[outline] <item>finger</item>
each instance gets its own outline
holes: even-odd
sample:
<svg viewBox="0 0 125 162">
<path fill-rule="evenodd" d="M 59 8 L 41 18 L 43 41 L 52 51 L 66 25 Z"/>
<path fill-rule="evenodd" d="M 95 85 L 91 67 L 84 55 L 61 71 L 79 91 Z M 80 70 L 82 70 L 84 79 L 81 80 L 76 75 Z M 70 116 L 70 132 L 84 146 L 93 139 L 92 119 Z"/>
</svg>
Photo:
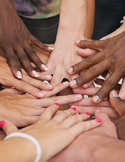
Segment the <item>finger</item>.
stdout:
<svg viewBox="0 0 125 162">
<path fill-rule="evenodd" d="M 24 94 L 24 92 L 22 91 L 20 91 L 14 88 L 8 88 L 3 90 L 2 89 L 1 94 L 3 93 L 4 95 L 4 92 L 6 96 L 6 93 L 17 94 Z"/>
<path fill-rule="evenodd" d="M 79 101 L 83 98 L 82 95 L 77 94 L 79 95 L 74 95 L 60 96 L 52 97 L 48 98 L 44 98 L 40 100 L 38 100 L 38 101 L 34 103 L 34 101 L 32 104 L 37 107 L 47 107 L 56 102 L 60 103 L 58 104 L 60 105 L 64 104 L 68 104 L 72 102 L 72 103 L 75 102 Z"/>
<path fill-rule="evenodd" d="M 37 55 L 35 51 L 33 50 L 29 44 L 26 44 L 25 47 L 26 54 L 27 54 L 29 58 L 40 70 L 47 71 L 48 70 L 47 66 L 43 63 Z"/>
<path fill-rule="evenodd" d="M 90 115 L 94 115 L 96 110 L 100 110 L 102 113 L 106 113 L 111 119 L 117 119 L 118 117 L 118 115 L 114 109 L 110 107 L 100 106 L 92 105 L 94 106 L 77 106 L 77 109 L 78 113 L 84 113 L 88 112 Z"/>
<path fill-rule="evenodd" d="M 18 130 L 16 126 L 12 123 L 8 121 L 0 121 L 0 126 L 6 134 L 7 135 L 11 134 L 9 133 L 17 132 Z"/>
<path fill-rule="evenodd" d="M 41 118 L 42 119 L 51 120 L 53 116 L 59 108 L 59 104 L 58 103 L 54 103 L 54 104 L 45 109 L 46 110 L 42 113 Z"/>
<path fill-rule="evenodd" d="M 31 44 L 32 44 L 43 50 L 47 52 L 50 52 L 54 50 L 54 48 L 53 47 L 49 47 L 44 44 L 34 37 L 32 35 L 31 40 Z"/>
<path fill-rule="evenodd" d="M 22 72 L 21 72 L 19 64 L 14 52 L 10 47 L 8 50 L 8 48 L 5 50 L 4 51 L 7 57 L 7 61 L 14 76 L 19 79 L 22 79 Z"/>
<path fill-rule="evenodd" d="M 102 55 L 103 57 L 103 54 L 99 52 L 100 53 L 97 53 L 88 57 L 83 59 L 84 60 L 76 64 L 68 69 L 68 72 L 70 75 L 79 73 L 80 72 L 91 67 L 96 64 L 100 63 L 103 59 Z"/>
<path fill-rule="evenodd" d="M 54 95 L 58 93 L 63 90 L 69 86 L 69 82 L 66 81 L 66 82 L 61 83 L 57 85 L 55 85 L 52 91 L 42 91 L 42 93 L 43 93 L 45 97 L 49 97 Z"/>
<path fill-rule="evenodd" d="M 64 111 L 59 112 L 54 116 L 53 120 L 57 122 L 61 123 L 68 117 L 77 113 L 78 112 L 73 110 L 73 109 L 69 109 Z"/>
<path fill-rule="evenodd" d="M 80 48 L 77 50 L 77 54 L 83 57 L 87 57 L 92 55 L 98 52 L 96 50 L 88 49 L 89 48 L 83 49 Z"/>
<path fill-rule="evenodd" d="M 51 85 L 36 79 L 24 74 L 23 77 L 23 81 L 24 81 L 30 85 L 34 87 L 38 88 L 42 90 L 52 90 L 53 88 L 53 86 Z"/>
<path fill-rule="evenodd" d="M 119 93 L 119 97 L 123 100 L 125 100 L 125 79 L 123 79 L 122 85 Z"/>
<path fill-rule="evenodd" d="M 112 106 L 119 115 L 119 116 L 123 116 L 125 113 L 125 102 L 121 100 L 118 96 L 117 92 L 114 90 L 110 93 L 110 97 L 109 95 L 110 99 L 110 101 Z"/>
<path fill-rule="evenodd" d="M 101 51 L 105 44 L 105 40 L 83 40 L 79 41 L 76 41 L 76 45 L 82 48 L 88 48 L 93 49 L 99 51 Z"/>
<path fill-rule="evenodd" d="M 71 135 L 70 137 L 74 139 L 80 134 L 86 131 L 88 131 L 100 125 L 101 124 L 101 120 L 96 120 L 98 119 L 94 120 L 93 120 L 82 122 L 79 123 L 70 128 L 68 131 Z"/>
<path fill-rule="evenodd" d="M 96 94 L 95 93 L 100 89 L 96 87 L 94 88 L 86 88 L 88 89 L 80 88 L 79 87 L 74 89 L 73 90 L 74 93 L 79 93 L 80 94 L 92 96 Z"/>
<path fill-rule="evenodd" d="M 62 124 L 65 128 L 69 128 L 76 124 L 80 122 L 88 119 L 89 117 L 90 119 L 90 115 L 85 114 L 82 114 L 78 115 L 72 115 L 65 119 L 62 123 Z"/>
<path fill-rule="evenodd" d="M 103 85 L 95 95 L 96 96 L 93 96 L 92 100 L 94 103 L 98 103 L 107 97 L 111 90 L 112 91 L 113 90 L 119 81 L 120 79 L 120 73 L 119 76 L 117 72 L 114 72 L 104 83 Z"/>
<path fill-rule="evenodd" d="M 100 63 L 96 65 L 95 65 L 87 70 L 86 71 L 84 74 L 85 75 L 81 75 L 80 73 L 80 76 L 74 80 L 70 82 L 70 86 L 73 88 L 75 88 L 79 86 L 81 86 L 95 79 L 96 78 L 102 73 L 107 70 L 108 67 L 104 66 L 105 63 L 102 62 Z"/>
<path fill-rule="evenodd" d="M 20 48 L 16 50 L 16 52 L 21 63 L 24 68 L 29 75 L 33 77 L 37 77 L 35 78 L 39 77 L 38 73 L 34 70 L 29 60 L 29 59 L 23 49 L 20 47 Z"/>
</svg>

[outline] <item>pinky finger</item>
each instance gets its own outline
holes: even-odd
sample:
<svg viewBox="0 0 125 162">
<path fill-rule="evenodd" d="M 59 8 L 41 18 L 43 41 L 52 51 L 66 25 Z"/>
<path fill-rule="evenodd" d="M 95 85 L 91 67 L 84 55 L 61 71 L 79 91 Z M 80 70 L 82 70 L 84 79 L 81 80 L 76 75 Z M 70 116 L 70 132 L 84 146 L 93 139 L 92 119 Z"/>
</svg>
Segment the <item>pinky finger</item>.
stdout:
<svg viewBox="0 0 125 162">
<path fill-rule="evenodd" d="M 17 132 L 18 130 L 16 126 L 12 123 L 8 121 L 0 121 L 0 126 L 6 134 L 7 135 L 9 135 L 11 133 Z"/>
</svg>

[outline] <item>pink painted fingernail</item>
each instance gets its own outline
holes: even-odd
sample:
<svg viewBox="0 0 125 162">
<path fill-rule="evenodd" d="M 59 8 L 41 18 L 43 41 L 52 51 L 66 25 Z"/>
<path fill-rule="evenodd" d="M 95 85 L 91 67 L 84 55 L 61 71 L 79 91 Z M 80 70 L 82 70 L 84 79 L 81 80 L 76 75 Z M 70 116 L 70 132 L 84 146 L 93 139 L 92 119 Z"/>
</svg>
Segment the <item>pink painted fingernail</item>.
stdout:
<svg viewBox="0 0 125 162">
<path fill-rule="evenodd" d="M 75 111 L 77 111 L 77 108 L 75 107 L 70 108 L 73 109 Z"/>
<path fill-rule="evenodd" d="M 55 105 L 59 106 L 59 104 L 57 102 L 53 104 L 55 104 Z"/>
<path fill-rule="evenodd" d="M 6 122 L 4 121 L 0 121 L 0 126 L 3 130 L 3 128 Z"/>
<path fill-rule="evenodd" d="M 89 112 L 84 113 L 87 115 L 90 115 Z"/>
<path fill-rule="evenodd" d="M 97 123 L 101 123 L 101 119 L 96 119 Z"/>
</svg>

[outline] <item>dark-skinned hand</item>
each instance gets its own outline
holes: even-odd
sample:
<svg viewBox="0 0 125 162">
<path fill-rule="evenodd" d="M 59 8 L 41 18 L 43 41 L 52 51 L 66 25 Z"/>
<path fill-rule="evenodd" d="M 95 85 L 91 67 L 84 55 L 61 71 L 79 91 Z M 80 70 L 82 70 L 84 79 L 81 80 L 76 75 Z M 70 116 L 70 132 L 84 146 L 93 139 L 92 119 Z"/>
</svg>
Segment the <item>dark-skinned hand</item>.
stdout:
<svg viewBox="0 0 125 162">
<path fill-rule="evenodd" d="M 44 64 L 39 58 L 33 49 L 32 50 L 31 44 L 36 46 L 45 51 L 51 52 L 53 49 L 52 47 L 48 47 L 42 43 L 31 34 L 26 27 L 23 22 L 18 15 L 15 8 L 12 0 L 1 0 L 0 3 L 0 47 L 4 52 L 6 56 L 8 63 L 14 76 L 20 79 L 22 78 L 21 68 L 20 70 L 19 61 L 23 67 L 30 76 L 35 77 L 39 77 L 38 73 L 35 71 L 31 64 L 32 61 L 40 70 L 46 71 L 48 69 L 47 68 Z"/>
<path fill-rule="evenodd" d="M 96 78 L 103 73 L 108 71 L 109 76 L 106 80 L 103 85 L 99 90 L 93 97 L 92 100 L 94 103 L 98 103 L 108 96 L 108 95 L 112 89 L 116 86 L 120 79 L 124 77 L 125 75 L 125 52 L 124 54 L 125 48 L 124 44 L 125 40 L 125 32 L 124 32 L 114 37 L 104 40 L 98 40 L 94 41 L 88 40 L 77 41 L 76 43 L 79 47 L 84 48 L 88 48 L 93 49 L 98 51 L 100 52 L 95 53 L 95 54 L 83 59 L 81 62 L 71 67 L 68 71 L 69 74 L 77 74 L 78 72 L 80 76 L 74 80 L 70 82 L 70 86 L 73 88 L 75 88 L 85 84 Z M 79 72 L 82 72 L 84 70 L 87 70 L 82 74 Z"/>
</svg>

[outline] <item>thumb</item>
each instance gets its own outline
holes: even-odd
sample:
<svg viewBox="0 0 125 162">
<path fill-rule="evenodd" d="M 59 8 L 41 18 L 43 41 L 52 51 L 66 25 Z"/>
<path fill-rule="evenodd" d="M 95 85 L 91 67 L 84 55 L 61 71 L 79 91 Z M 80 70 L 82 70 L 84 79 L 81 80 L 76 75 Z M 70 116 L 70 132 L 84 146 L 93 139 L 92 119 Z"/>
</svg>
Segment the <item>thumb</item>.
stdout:
<svg viewBox="0 0 125 162">
<path fill-rule="evenodd" d="M 88 48 L 93 49 L 99 51 L 101 51 L 105 44 L 105 40 L 83 40 L 79 41 L 76 41 L 76 45 L 82 48 Z"/>
<path fill-rule="evenodd" d="M 110 102 L 112 106 L 119 115 L 119 116 L 123 116 L 125 113 L 125 102 L 121 100 L 118 96 L 117 92 L 114 90 L 110 92 L 109 99 L 110 97 Z"/>
<path fill-rule="evenodd" d="M 12 123 L 11 122 L 2 120 L 1 122 L 0 120 L 0 126 L 6 134 L 7 135 L 9 135 L 10 134 L 18 131 L 17 127 Z"/>
</svg>

